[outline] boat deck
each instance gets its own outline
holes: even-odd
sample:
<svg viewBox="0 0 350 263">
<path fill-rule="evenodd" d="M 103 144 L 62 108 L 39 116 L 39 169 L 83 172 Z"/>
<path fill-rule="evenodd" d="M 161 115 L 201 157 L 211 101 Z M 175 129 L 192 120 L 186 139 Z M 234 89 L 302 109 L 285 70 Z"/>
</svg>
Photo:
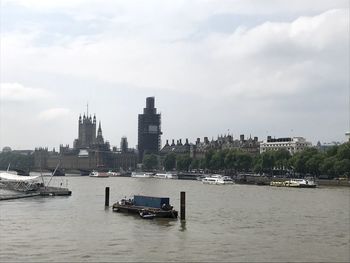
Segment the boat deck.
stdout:
<svg viewBox="0 0 350 263">
<path fill-rule="evenodd" d="M 114 203 L 116 204 L 113 204 L 113 211 L 118 212 L 122 212 L 139 214 L 141 210 L 142 211 L 146 211 L 155 215 L 155 217 L 160 218 L 177 218 L 179 213 L 175 210 L 164 210 L 159 208 L 155 208 L 143 206 L 127 205 L 123 205 L 118 203 Z"/>
</svg>

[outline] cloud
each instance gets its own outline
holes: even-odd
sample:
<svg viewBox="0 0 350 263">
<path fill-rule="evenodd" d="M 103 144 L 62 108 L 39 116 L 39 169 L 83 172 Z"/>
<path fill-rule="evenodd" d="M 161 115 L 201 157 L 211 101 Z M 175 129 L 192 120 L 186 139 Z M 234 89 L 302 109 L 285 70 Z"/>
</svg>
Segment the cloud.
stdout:
<svg viewBox="0 0 350 263">
<path fill-rule="evenodd" d="M 52 97 L 52 95 L 49 91 L 42 89 L 36 88 L 26 87 L 19 83 L 0 83 L 0 95 L 1 101 L 15 101 L 19 102 L 30 101 L 35 101 Z"/>
<path fill-rule="evenodd" d="M 120 93 L 125 94 L 117 109 L 129 112 L 130 104 L 151 93 L 165 104 L 157 106 L 169 115 L 175 108 L 183 108 L 182 116 L 191 116 L 200 124 L 207 125 L 209 120 L 217 120 L 216 129 L 235 126 L 239 129 L 263 130 L 265 126 L 277 129 L 292 123 L 314 136 L 323 132 L 325 137 L 343 130 L 346 116 L 345 99 L 348 95 L 349 67 L 349 4 L 347 0 L 294 1 L 289 2 L 273 0 L 255 1 L 238 0 L 174 1 L 94 1 L 54 1 L 14 0 L 5 2 L 2 12 L 4 16 L 4 30 L 1 36 L 1 70 L 2 82 L 30 83 L 34 87 L 50 87 L 60 99 L 61 107 L 79 111 L 79 105 L 88 101 L 100 107 L 99 112 L 108 107 L 112 108 L 105 111 L 106 119 L 114 119 L 110 114 Z M 325 125 L 316 131 L 308 124 L 318 118 L 322 120 L 337 119 L 339 125 L 333 125 L 333 131 L 326 130 L 331 125 Z M 205 129 L 190 127 L 182 132 L 206 133 Z M 181 122 L 180 111 L 176 111 L 171 121 L 177 125 Z M 259 117 L 262 121 L 257 127 L 257 116 L 274 116 L 273 120 Z M 50 107 L 52 102 L 45 101 L 46 105 L 38 105 L 41 109 Z M 125 120 L 125 127 L 134 125 L 133 121 Z M 177 100 L 178 105 L 168 106 L 170 100 Z M 327 113 L 323 105 L 327 105 Z"/>
<path fill-rule="evenodd" d="M 46 121 L 50 121 L 65 117 L 70 115 L 71 112 L 70 109 L 64 108 L 52 108 L 43 111 L 39 113 L 38 118 L 39 120 Z"/>
<path fill-rule="evenodd" d="M 67 75 L 109 82 L 117 84 L 123 83 L 134 87 L 177 90 L 197 94 L 230 93 L 234 94 L 251 93 L 268 95 L 274 92 L 289 94 L 307 87 L 303 84 L 318 80 L 312 72 L 320 71 L 324 79 L 324 67 L 328 67 L 328 73 L 345 76 L 346 62 L 344 54 L 347 49 L 348 33 L 348 10 L 339 9 L 325 12 L 317 16 L 301 17 L 291 22 L 266 22 L 251 28 L 238 28 L 230 34 L 221 34 L 211 33 L 201 40 L 195 41 L 162 41 L 156 38 L 150 38 L 133 34 L 120 36 L 113 33 L 113 29 L 96 36 L 79 36 L 62 45 L 62 43 L 45 47 L 35 45 L 34 36 L 28 37 L 16 34 L 4 35 L 3 45 L 8 49 L 4 57 L 8 63 L 4 71 L 14 71 L 20 69 L 33 73 Z M 26 61 L 33 61 L 29 70 Z"/>
</svg>

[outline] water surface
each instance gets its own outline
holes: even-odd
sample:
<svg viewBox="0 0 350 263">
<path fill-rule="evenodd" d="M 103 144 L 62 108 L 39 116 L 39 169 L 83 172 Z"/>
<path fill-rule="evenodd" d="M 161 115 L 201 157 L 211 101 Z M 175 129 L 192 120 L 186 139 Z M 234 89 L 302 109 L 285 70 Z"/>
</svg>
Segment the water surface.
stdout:
<svg viewBox="0 0 350 263">
<path fill-rule="evenodd" d="M 174 261 L 287 262 L 337 262 L 350 260 L 349 242 L 350 236 L 350 188 L 321 187 L 314 189 L 298 189 L 245 185 L 229 185 L 225 186 L 205 185 L 197 181 L 151 179 L 147 178 L 116 178 L 62 177 L 63 182 L 74 192 L 71 197 L 38 197 L 0 202 L 0 262 L 33 262 L 91 262 L 130 261 L 135 262 Z M 138 217 L 112 212 L 111 208 L 104 209 L 104 193 L 106 185 L 111 188 L 111 204 L 125 196 L 129 197 L 135 194 L 162 196 L 169 196 L 174 207 L 179 210 L 180 191 L 186 191 L 186 224 L 176 220 L 157 219 L 153 220 L 143 220 Z"/>
</svg>

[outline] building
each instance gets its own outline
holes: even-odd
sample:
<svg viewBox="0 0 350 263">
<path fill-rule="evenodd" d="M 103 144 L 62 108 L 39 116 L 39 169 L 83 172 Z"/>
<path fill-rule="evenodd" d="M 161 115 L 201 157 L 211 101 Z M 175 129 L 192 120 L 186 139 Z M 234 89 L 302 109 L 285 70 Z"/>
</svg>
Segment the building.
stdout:
<svg viewBox="0 0 350 263">
<path fill-rule="evenodd" d="M 60 162 L 60 168 L 68 170 L 91 170 L 95 169 L 104 170 L 132 170 L 136 167 L 137 157 L 135 149 L 127 149 L 127 141 L 126 137 L 122 137 L 121 150 L 114 147 L 112 152 L 109 142 L 104 140 L 102 132 L 101 122 L 99 122 L 97 133 L 96 132 L 96 116 L 92 117 L 84 114 L 83 118 L 79 115 L 78 128 L 78 138 L 74 140 L 73 148 L 70 148 L 69 145 L 60 145 L 59 152 L 54 151 L 50 151 L 46 148 L 36 148 L 34 154 L 34 162 L 36 168 L 49 169 L 54 169 Z"/>
<path fill-rule="evenodd" d="M 350 142 L 350 132 L 346 132 L 345 135 L 347 139 L 348 142 Z"/>
<path fill-rule="evenodd" d="M 161 114 L 157 114 L 157 110 L 155 107 L 155 97 L 146 97 L 146 108 L 144 108 L 143 113 L 138 115 L 138 147 L 139 159 L 138 157 L 139 162 L 142 162 L 144 154 L 151 153 L 158 154 L 161 146 Z"/>
<path fill-rule="evenodd" d="M 289 151 L 291 155 L 298 152 L 302 151 L 312 146 L 311 142 L 307 142 L 305 138 L 301 137 L 296 137 L 290 138 L 292 137 L 282 138 L 273 138 L 270 136 L 268 136 L 267 139 L 260 143 L 260 153 L 263 153 L 269 151 L 276 151 L 280 149 L 285 149 Z"/>
<path fill-rule="evenodd" d="M 210 150 L 217 150 L 234 149 L 239 150 L 243 152 L 249 153 L 254 155 L 259 153 L 260 146 L 260 142 L 258 141 L 258 137 L 253 137 L 255 138 L 250 137 L 246 139 L 242 133 L 238 139 L 234 139 L 232 135 L 224 135 L 218 136 L 216 140 L 213 139 L 209 141 L 208 137 L 204 137 L 204 139 L 202 142 L 198 137 L 195 143 L 193 153 L 193 157 L 199 159 L 204 157 L 206 152 Z"/>
<path fill-rule="evenodd" d="M 76 148 L 88 148 L 95 144 L 96 142 L 96 117 L 94 114 L 93 120 L 91 116 L 90 115 L 89 117 L 87 112 L 87 116 L 83 115 L 83 119 L 80 114 L 80 117 L 79 115 L 78 132 L 78 139 L 75 140 L 73 144 L 75 149 Z M 101 128 L 100 125 L 99 128 Z"/>
<path fill-rule="evenodd" d="M 258 137 L 251 138 L 251 136 L 246 140 L 244 135 L 240 135 L 240 139 L 233 139 L 233 135 L 221 135 L 220 137 L 219 135 L 215 141 L 213 137 L 211 141 L 206 136 L 202 142 L 198 137 L 195 143 L 189 143 L 187 138 L 184 144 L 183 144 L 181 139 L 177 140 L 177 142 L 173 139 L 170 145 L 168 139 L 165 145 L 160 152 L 160 155 L 164 156 L 170 153 L 173 153 L 177 155 L 187 155 L 195 159 L 200 159 L 204 158 L 206 153 L 210 150 L 218 151 L 219 150 L 231 149 L 235 149 L 255 155 L 259 153 L 260 142 L 258 141 Z"/>
<path fill-rule="evenodd" d="M 329 142 L 321 143 L 319 140 L 316 145 L 316 149 L 322 152 L 325 152 L 330 149 L 337 146 L 341 145 L 343 143 L 337 142 Z"/>
<path fill-rule="evenodd" d="M 187 138 L 184 144 L 182 143 L 182 139 L 177 140 L 176 145 L 174 140 L 175 139 L 173 139 L 171 144 L 170 145 L 168 140 L 166 140 L 166 143 L 162 149 L 161 148 L 160 154 L 161 156 L 165 156 L 172 153 L 176 154 L 177 156 L 180 155 L 185 155 L 190 156 L 191 154 L 191 148 L 194 146 L 190 144 L 189 143 Z"/>
</svg>

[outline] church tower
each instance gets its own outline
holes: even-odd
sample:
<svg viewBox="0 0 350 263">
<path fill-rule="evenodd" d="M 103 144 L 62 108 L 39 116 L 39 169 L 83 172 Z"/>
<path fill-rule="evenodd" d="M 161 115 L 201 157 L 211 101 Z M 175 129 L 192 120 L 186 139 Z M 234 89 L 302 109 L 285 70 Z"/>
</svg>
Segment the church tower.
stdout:
<svg viewBox="0 0 350 263">
<path fill-rule="evenodd" d="M 104 144 L 104 139 L 102 134 L 101 123 L 99 120 L 99 125 L 96 139 L 96 143 L 100 145 L 103 144 Z"/>
<path fill-rule="evenodd" d="M 83 118 L 81 115 L 79 116 L 78 127 L 78 138 L 75 142 L 74 144 L 76 148 L 89 148 L 94 144 L 96 143 L 96 116 L 94 115 L 93 117 L 87 113 L 87 115 L 86 116 L 84 112 Z"/>
</svg>

